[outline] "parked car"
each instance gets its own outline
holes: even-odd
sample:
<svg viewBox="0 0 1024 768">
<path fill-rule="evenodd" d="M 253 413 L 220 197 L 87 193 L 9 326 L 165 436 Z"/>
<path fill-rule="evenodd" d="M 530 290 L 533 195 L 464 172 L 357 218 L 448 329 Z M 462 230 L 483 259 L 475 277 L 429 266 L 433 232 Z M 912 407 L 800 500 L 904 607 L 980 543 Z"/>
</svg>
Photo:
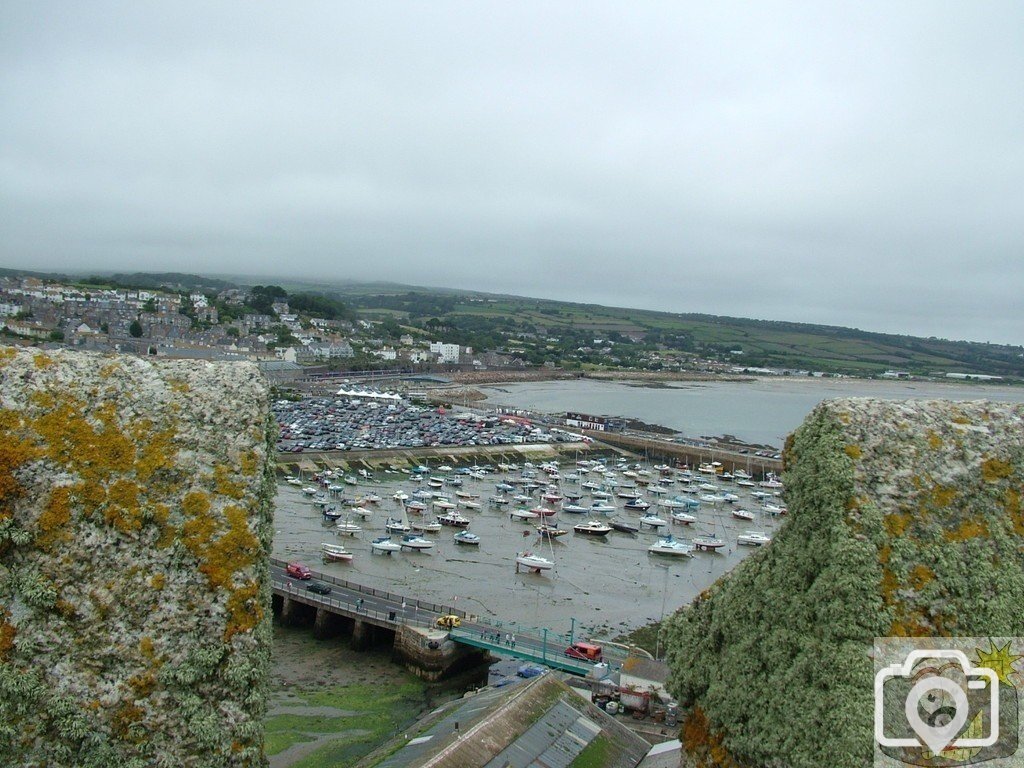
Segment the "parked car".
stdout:
<svg viewBox="0 0 1024 768">
<path fill-rule="evenodd" d="M 290 577 L 302 580 L 308 580 L 312 578 L 312 573 L 308 566 L 297 562 L 287 563 L 286 570 L 286 574 Z"/>
<path fill-rule="evenodd" d="M 517 677 L 530 678 L 543 674 L 545 668 L 534 664 L 523 664 L 517 670 Z"/>
<path fill-rule="evenodd" d="M 330 586 L 321 582 L 314 581 L 306 586 L 306 590 L 322 595 L 330 594 L 332 590 Z"/>
<path fill-rule="evenodd" d="M 601 646 L 596 645 L 584 642 L 575 642 L 564 650 L 564 655 L 568 657 L 594 662 L 601 662 L 603 655 Z"/>
</svg>

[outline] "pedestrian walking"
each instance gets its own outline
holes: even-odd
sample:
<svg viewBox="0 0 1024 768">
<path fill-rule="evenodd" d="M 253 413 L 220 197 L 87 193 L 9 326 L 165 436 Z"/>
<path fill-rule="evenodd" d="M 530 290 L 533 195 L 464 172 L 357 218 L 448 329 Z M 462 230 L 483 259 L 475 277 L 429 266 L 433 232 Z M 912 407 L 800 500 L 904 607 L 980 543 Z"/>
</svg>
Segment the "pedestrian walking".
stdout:
<svg viewBox="0 0 1024 768">
<path fill-rule="evenodd" d="M 508 646 L 510 645 L 510 635 L 506 632 L 504 639 L 504 643 L 507 647 Z"/>
<path fill-rule="evenodd" d="M 511 633 L 510 640 L 510 644 L 513 649 L 515 648 L 516 642 L 515 635 Z"/>
</svg>

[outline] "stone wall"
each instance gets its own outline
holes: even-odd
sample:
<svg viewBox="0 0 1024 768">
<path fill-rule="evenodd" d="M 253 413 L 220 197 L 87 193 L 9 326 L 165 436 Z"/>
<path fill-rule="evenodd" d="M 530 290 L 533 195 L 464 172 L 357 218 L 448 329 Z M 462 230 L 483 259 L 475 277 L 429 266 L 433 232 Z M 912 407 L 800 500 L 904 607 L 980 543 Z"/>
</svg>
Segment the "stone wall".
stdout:
<svg viewBox="0 0 1024 768">
<path fill-rule="evenodd" d="M 684 719 L 683 740 L 692 766 L 765 766 L 857 768 L 872 764 L 872 639 L 879 636 L 1024 636 L 1024 407 L 983 402 L 957 403 L 943 401 L 889 402 L 855 399 L 827 402 L 817 407 L 787 443 L 785 481 L 789 518 L 770 546 L 748 559 L 671 619 L 667 635 L 672 673 L 669 689 L 679 698 Z"/>
<path fill-rule="evenodd" d="M 270 425 L 266 386 L 254 365 L 151 361 L 141 358 L 0 348 L 0 766 L 263 766 L 264 687 L 270 648 L 268 557 L 272 532 L 273 475 L 268 461 Z"/>
</svg>

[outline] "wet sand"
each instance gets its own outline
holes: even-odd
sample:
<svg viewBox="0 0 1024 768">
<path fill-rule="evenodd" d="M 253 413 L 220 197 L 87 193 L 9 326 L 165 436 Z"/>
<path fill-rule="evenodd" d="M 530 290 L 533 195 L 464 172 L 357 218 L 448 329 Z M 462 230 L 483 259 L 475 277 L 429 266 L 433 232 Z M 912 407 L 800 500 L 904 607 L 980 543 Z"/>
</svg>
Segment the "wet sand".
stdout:
<svg viewBox="0 0 1024 768">
<path fill-rule="evenodd" d="M 493 507 L 486 502 L 504 476 L 496 473 L 484 481 L 465 478 L 461 489 L 445 485 L 446 494 L 461 490 L 479 493 L 482 510 L 463 509 L 462 513 L 472 521 L 469 529 L 483 539 L 478 547 L 456 545 L 451 538 L 456 529 L 446 527 L 427 537 L 438 543 L 432 551 L 381 555 L 370 550 L 369 540 L 384 533 L 384 523 L 389 514 L 400 515 L 402 506 L 390 497 L 398 488 L 410 493 L 418 487 L 408 475 L 378 473 L 379 482 L 346 487 L 344 494 L 350 497 L 372 492 L 382 497 L 370 520 L 352 519 L 364 530 L 354 538 L 335 535 L 332 527 L 323 526 L 318 509 L 307 502 L 298 487 L 279 485 L 275 525 L 274 556 L 290 560 L 299 560 L 323 572 L 366 585 L 446 605 L 496 621 L 528 627 L 547 627 L 558 633 L 567 633 L 574 617 L 576 629 L 592 636 L 615 635 L 657 620 L 683 606 L 756 549 L 736 545 L 737 534 L 754 528 L 772 534 L 782 521 L 761 513 L 753 523 L 733 519 L 728 504 L 703 505 L 693 526 L 670 525 L 673 535 L 684 540 L 699 534 L 715 534 L 727 542 L 724 551 L 679 558 L 651 555 L 645 550 L 660 537 L 654 531 L 632 535 L 613 532 L 603 539 L 571 533 L 552 543 L 538 538 L 533 527 L 538 521 L 509 520 L 508 507 Z M 525 548 L 554 561 L 556 568 L 543 574 L 515 573 L 514 557 Z M 351 563 L 321 563 L 320 542 L 342 543 L 356 555 Z M 735 506 L 755 511 L 760 505 L 732 483 L 721 483 L 721 489 L 741 495 Z M 555 519 L 568 529 L 587 517 L 559 512 Z M 621 510 L 624 500 L 615 499 L 619 517 L 636 523 L 640 514 Z M 562 481 L 564 491 L 579 485 Z M 658 510 L 659 515 L 668 520 L 668 510 Z M 655 497 L 645 494 L 644 498 L 653 504 Z"/>
</svg>

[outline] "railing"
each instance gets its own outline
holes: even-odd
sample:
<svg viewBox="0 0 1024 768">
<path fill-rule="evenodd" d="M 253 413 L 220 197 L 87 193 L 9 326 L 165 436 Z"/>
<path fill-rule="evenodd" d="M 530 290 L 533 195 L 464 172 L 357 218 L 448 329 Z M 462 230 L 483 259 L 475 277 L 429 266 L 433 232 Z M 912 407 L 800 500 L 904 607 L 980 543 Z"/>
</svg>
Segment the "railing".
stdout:
<svg viewBox="0 0 1024 768">
<path fill-rule="evenodd" d="M 467 618 L 467 613 L 450 607 L 420 600 L 359 584 L 327 574 L 313 571 L 314 575 L 320 580 L 352 591 L 384 599 L 394 603 L 405 603 L 407 606 L 434 613 L 456 615 L 462 618 Z M 287 561 L 276 558 L 270 558 L 270 563 L 282 568 L 286 567 Z M 281 582 L 286 584 L 291 582 Z"/>
</svg>

